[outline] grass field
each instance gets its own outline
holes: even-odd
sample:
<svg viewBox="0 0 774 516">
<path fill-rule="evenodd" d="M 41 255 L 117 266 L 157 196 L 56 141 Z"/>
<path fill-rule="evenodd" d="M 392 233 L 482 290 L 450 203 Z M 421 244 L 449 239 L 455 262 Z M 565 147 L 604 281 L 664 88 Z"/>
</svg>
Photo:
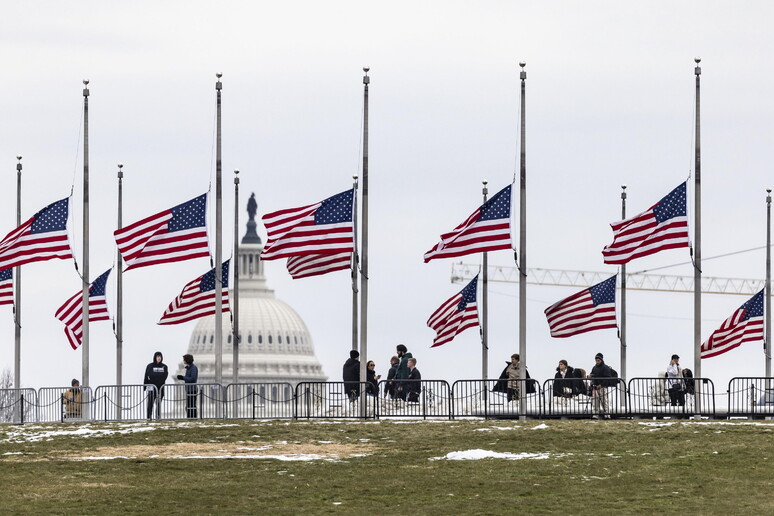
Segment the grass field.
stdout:
<svg viewBox="0 0 774 516">
<path fill-rule="evenodd" d="M 0 510 L 4 514 L 519 514 L 559 513 L 568 514 L 671 514 L 774 513 L 773 476 L 769 462 L 774 460 L 774 422 L 554 421 L 455 421 L 238 421 L 180 422 L 1 426 L 0 431 Z"/>
</svg>

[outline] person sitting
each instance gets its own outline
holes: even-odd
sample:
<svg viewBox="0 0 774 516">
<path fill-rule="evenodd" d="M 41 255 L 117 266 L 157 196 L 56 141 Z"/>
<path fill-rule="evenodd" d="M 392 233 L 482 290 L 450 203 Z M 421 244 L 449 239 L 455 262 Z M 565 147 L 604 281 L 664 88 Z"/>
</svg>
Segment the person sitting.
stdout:
<svg viewBox="0 0 774 516">
<path fill-rule="evenodd" d="M 556 397 L 571 398 L 580 394 L 584 391 L 582 379 L 578 375 L 577 370 L 568 365 L 568 361 L 563 359 L 559 361 L 553 384 L 553 395 Z"/>
</svg>

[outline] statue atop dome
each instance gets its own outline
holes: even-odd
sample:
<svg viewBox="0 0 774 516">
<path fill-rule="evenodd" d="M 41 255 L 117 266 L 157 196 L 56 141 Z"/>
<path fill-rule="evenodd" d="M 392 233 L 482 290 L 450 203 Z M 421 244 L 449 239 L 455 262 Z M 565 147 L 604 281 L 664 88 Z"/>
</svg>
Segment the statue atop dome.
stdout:
<svg viewBox="0 0 774 516">
<path fill-rule="evenodd" d="M 256 231 L 257 225 L 255 218 L 257 211 L 257 203 L 255 199 L 255 193 L 252 193 L 247 204 L 247 209 L 249 217 L 247 224 L 247 231 L 241 241 L 242 244 L 261 244 L 262 242 Z"/>
</svg>

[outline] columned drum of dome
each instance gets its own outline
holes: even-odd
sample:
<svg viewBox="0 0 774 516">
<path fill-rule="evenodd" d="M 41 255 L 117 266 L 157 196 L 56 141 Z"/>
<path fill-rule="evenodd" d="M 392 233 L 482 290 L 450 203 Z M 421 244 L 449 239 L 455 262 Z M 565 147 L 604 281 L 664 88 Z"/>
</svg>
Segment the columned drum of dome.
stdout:
<svg viewBox="0 0 774 516">
<path fill-rule="evenodd" d="M 248 202 L 249 219 L 246 233 L 239 246 L 239 331 L 241 336 L 239 350 L 239 383 L 268 382 L 287 382 L 294 385 L 303 381 L 323 381 L 328 380 L 315 354 L 311 335 L 303 320 L 293 308 L 275 297 L 274 291 L 267 287 L 262 263 L 259 258 L 264 245 L 257 234 L 255 221 L 256 205 L 253 194 Z M 199 383 L 212 383 L 215 378 L 215 319 L 213 315 L 199 319 L 189 341 L 188 353 L 192 354 L 199 369 Z M 223 354 L 228 357 L 233 351 L 232 333 L 229 317 L 223 317 Z M 231 362 L 223 361 L 223 384 L 230 383 L 233 374 Z M 178 371 L 181 375 L 184 367 L 181 363 Z"/>
</svg>

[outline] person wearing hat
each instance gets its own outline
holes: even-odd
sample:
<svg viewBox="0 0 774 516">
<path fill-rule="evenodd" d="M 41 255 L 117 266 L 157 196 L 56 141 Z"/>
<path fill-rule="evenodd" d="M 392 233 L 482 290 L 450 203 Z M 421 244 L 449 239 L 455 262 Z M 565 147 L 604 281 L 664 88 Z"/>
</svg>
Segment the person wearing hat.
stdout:
<svg viewBox="0 0 774 516">
<path fill-rule="evenodd" d="M 350 351 L 350 357 L 345 363 L 343 367 L 343 374 L 344 388 L 350 401 L 355 401 L 359 395 L 360 369 L 359 352 L 354 349 Z"/>
<path fill-rule="evenodd" d="M 592 368 L 589 376 L 592 380 L 592 395 L 595 417 L 599 416 L 609 418 L 608 409 L 607 384 L 613 376 L 612 372 L 609 366 L 605 364 L 602 352 L 595 355 L 595 364 Z"/>
<path fill-rule="evenodd" d="M 195 419 L 198 417 L 197 410 L 197 389 L 196 385 L 198 378 L 198 367 L 194 363 L 194 357 L 190 354 L 184 354 L 183 359 L 186 371 L 184 375 L 177 375 L 177 379 L 184 381 L 186 393 L 186 412 L 187 418 L 191 418 Z"/>
<path fill-rule="evenodd" d="M 679 365 L 679 361 L 680 357 L 676 354 L 673 354 L 666 371 L 668 392 L 670 397 L 670 406 L 685 406 L 685 393 L 683 387 L 682 370 Z"/>
</svg>

